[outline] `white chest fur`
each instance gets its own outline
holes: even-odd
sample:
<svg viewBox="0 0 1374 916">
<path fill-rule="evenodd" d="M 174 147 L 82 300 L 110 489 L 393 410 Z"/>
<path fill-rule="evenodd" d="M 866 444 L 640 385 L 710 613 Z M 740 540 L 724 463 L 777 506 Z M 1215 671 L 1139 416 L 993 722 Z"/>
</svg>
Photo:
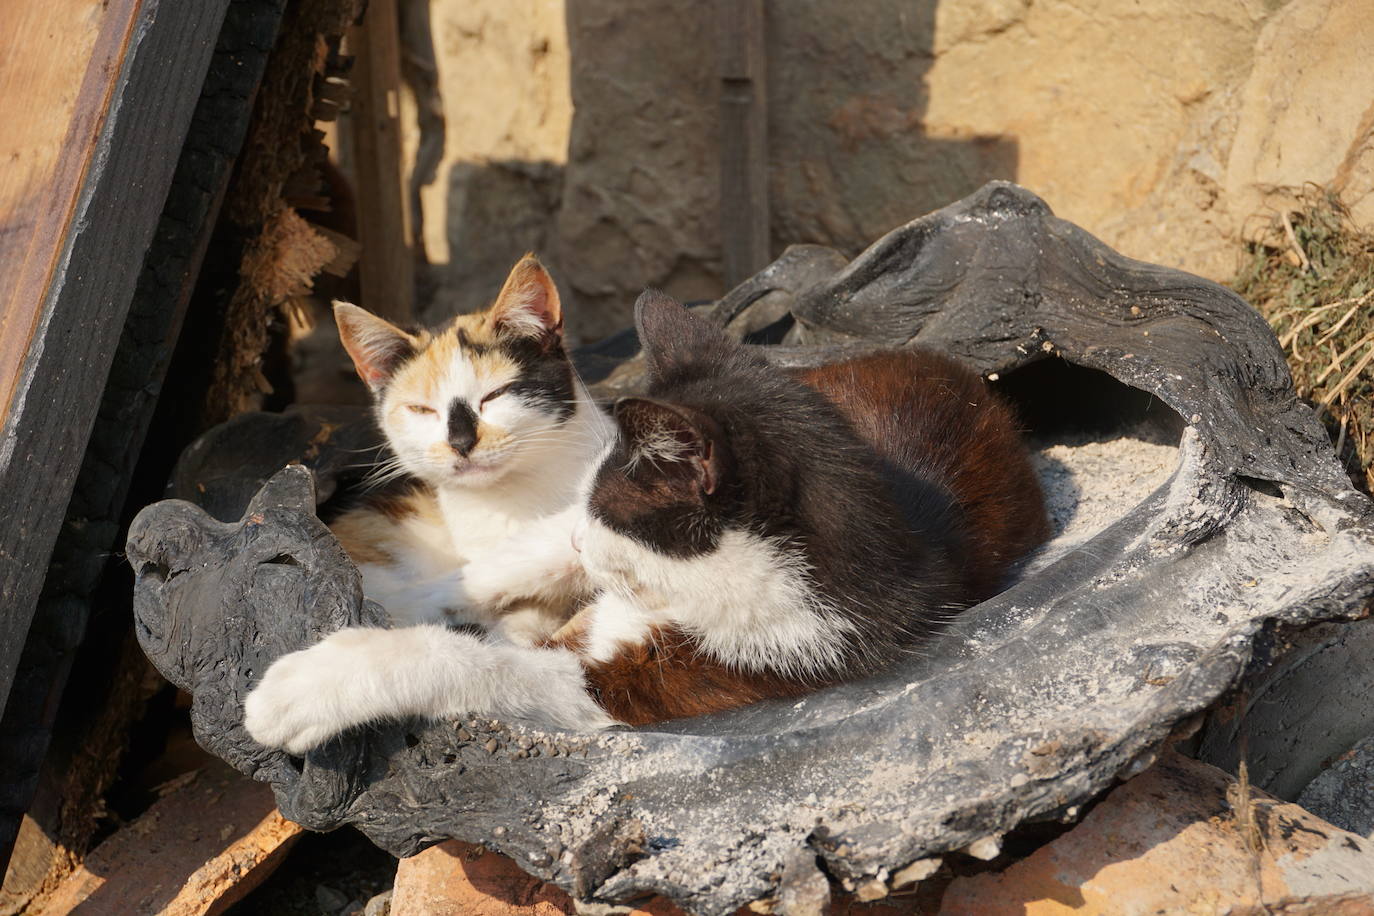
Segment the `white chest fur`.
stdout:
<svg viewBox="0 0 1374 916">
<path fill-rule="evenodd" d="M 805 560 L 795 548 L 744 530 L 726 530 L 715 550 L 697 557 L 679 558 L 660 554 L 589 519 L 583 533 L 583 562 L 590 580 L 608 595 L 590 610 L 587 651 L 593 659 L 606 660 L 626 645 L 645 639 L 654 626 L 673 624 L 694 638 L 702 650 L 724 663 L 744 670 L 767 670 L 803 675 L 836 665 L 845 642 L 853 639 L 853 625 L 830 611 L 815 590 Z"/>
</svg>

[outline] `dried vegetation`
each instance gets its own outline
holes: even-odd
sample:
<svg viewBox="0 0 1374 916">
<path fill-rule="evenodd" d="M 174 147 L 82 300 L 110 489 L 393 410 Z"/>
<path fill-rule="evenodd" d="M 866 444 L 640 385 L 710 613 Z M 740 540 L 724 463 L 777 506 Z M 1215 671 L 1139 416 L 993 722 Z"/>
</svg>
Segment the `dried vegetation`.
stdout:
<svg viewBox="0 0 1374 916">
<path fill-rule="evenodd" d="M 1259 310 L 1277 334 L 1287 356 L 1299 396 L 1313 404 L 1331 434 L 1339 458 L 1355 486 L 1369 493 L 1374 487 L 1374 230 L 1356 226 L 1339 198 L 1327 189 L 1309 185 L 1296 193 L 1294 205 L 1275 215 L 1247 247 L 1247 261 L 1230 285 Z"/>
</svg>

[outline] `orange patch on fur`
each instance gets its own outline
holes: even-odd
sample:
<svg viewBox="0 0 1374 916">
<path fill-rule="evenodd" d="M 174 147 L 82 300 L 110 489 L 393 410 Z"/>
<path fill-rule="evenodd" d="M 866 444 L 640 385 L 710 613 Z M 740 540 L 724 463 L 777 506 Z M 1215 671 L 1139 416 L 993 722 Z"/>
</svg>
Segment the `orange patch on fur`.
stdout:
<svg viewBox="0 0 1374 916">
<path fill-rule="evenodd" d="M 417 485 L 369 496 L 364 504 L 342 514 L 328 526 L 355 565 L 368 564 L 388 564 L 396 561 L 397 554 L 406 550 L 409 538 L 401 532 L 400 527 L 406 520 L 417 519 L 439 528 L 444 524 L 436 499 L 428 488 Z"/>
</svg>

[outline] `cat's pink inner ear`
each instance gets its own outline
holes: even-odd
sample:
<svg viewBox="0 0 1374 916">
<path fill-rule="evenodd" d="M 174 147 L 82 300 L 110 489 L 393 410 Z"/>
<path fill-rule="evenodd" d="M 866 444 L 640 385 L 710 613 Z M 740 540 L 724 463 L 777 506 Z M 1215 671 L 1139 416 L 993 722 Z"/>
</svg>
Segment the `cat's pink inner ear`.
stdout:
<svg viewBox="0 0 1374 916">
<path fill-rule="evenodd" d="M 514 266 L 491 310 L 491 321 L 495 328 L 522 336 L 535 337 L 552 336 L 561 337 L 562 325 L 561 304 L 556 286 L 547 271 L 533 255 L 527 255 Z"/>
<path fill-rule="evenodd" d="M 335 302 L 334 311 L 341 341 L 353 362 L 360 378 L 374 391 L 383 387 L 403 362 L 415 353 L 415 340 L 411 335 L 358 307 L 347 303 Z"/>
</svg>

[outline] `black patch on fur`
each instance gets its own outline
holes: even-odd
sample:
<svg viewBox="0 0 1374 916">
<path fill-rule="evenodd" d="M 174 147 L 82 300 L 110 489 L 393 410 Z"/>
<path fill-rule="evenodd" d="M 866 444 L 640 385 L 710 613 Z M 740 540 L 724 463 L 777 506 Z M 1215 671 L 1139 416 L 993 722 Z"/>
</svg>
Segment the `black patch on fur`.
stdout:
<svg viewBox="0 0 1374 916">
<path fill-rule="evenodd" d="M 509 391 L 529 403 L 541 406 L 555 413 L 561 422 L 570 419 L 575 411 L 573 373 L 572 366 L 557 335 L 552 333 L 539 337 L 506 337 L 501 339 L 499 345 L 502 351 L 516 363 L 519 373 Z"/>
<path fill-rule="evenodd" d="M 631 447 L 623 436 L 598 470 L 588 505 L 588 512 L 608 527 L 643 544 L 659 553 L 679 558 L 698 556 L 715 549 L 724 530 L 722 522 L 707 503 L 691 495 L 697 481 L 684 462 L 656 462 L 645 458 L 633 459 Z"/>
<path fill-rule="evenodd" d="M 479 356 L 490 352 L 491 346 L 487 344 L 472 342 L 464 328 L 457 329 L 457 337 L 460 347 L 469 351 L 476 356 Z"/>
<path fill-rule="evenodd" d="M 460 398 L 455 398 L 449 405 L 447 422 L 448 442 L 459 454 L 466 456 L 477 443 L 477 416 L 468 403 Z"/>
<path fill-rule="evenodd" d="M 724 470 L 716 492 L 705 495 L 683 480 L 683 462 L 631 461 L 632 444 L 623 439 L 597 472 L 588 509 L 605 525 L 667 556 L 688 557 L 712 550 L 726 529 L 743 529 L 799 549 L 810 569 L 816 591 L 857 630 L 838 669 L 820 676 L 853 677 L 887 665 L 929 636 L 952 611 L 972 603 L 962 586 L 957 551 L 961 539 L 959 510 L 945 481 L 918 468 L 884 462 L 831 401 L 661 295 L 642 298 L 635 312 L 651 373 L 650 397 L 705 413 L 722 431 L 712 445 L 721 452 Z"/>
</svg>

